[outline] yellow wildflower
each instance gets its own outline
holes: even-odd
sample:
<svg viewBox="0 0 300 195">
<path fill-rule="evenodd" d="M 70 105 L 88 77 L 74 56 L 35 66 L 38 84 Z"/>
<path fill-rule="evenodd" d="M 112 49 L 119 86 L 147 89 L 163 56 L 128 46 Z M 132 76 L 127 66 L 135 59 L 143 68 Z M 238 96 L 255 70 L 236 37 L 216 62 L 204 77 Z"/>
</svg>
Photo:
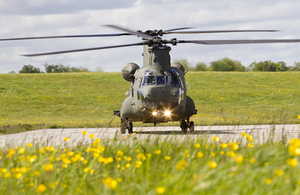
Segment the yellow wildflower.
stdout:
<svg viewBox="0 0 300 195">
<path fill-rule="evenodd" d="M 120 150 L 118 150 L 117 153 L 117 155 L 122 157 L 123 156 L 123 152 Z"/>
<path fill-rule="evenodd" d="M 47 164 L 43 166 L 43 169 L 48 172 L 49 170 L 50 172 L 53 168 L 53 164 L 49 163 L 47 163 Z"/>
<path fill-rule="evenodd" d="M 105 180 L 101 180 L 103 181 L 101 182 L 105 184 L 107 188 L 111 189 L 115 189 L 117 185 L 117 181 L 110 177 L 106 178 Z"/>
<path fill-rule="evenodd" d="M 170 156 L 164 156 L 165 161 L 166 160 L 170 160 Z"/>
<path fill-rule="evenodd" d="M 215 136 L 211 138 L 213 139 L 212 140 L 216 142 L 219 142 L 220 138 L 216 136 Z"/>
<path fill-rule="evenodd" d="M 90 139 L 94 139 L 95 135 L 94 137 L 94 134 L 90 134 L 89 137 Z"/>
<path fill-rule="evenodd" d="M 244 137 L 248 134 L 246 132 L 242 132 L 241 135 L 243 137 Z"/>
<path fill-rule="evenodd" d="M 256 160 L 254 159 L 256 158 L 251 158 L 250 163 L 253 164 L 254 164 Z"/>
<path fill-rule="evenodd" d="M 217 163 L 214 161 L 210 161 L 206 164 L 208 165 L 210 169 L 213 169 L 217 167 Z"/>
<path fill-rule="evenodd" d="M 145 160 L 146 158 L 144 154 L 143 153 L 139 153 L 137 156 L 137 159 L 141 160 Z"/>
<path fill-rule="evenodd" d="M 9 172 L 6 172 L 3 176 L 3 178 L 9 178 L 13 175 Z"/>
<path fill-rule="evenodd" d="M 140 161 L 136 161 L 135 164 L 135 168 L 139 168 L 142 164 L 142 162 Z"/>
<path fill-rule="evenodd" d="M 157 187 L 156 189 L 156 193 L 159 194 L 163 194 L 165 192 L 165 188 L 163 187 Z"/>
<path fill-rule="evenodd" d="M 239 145 L 238 144 L 234 142 L 230 142 L 229 144 L 229 148 L 234 151 L 238 149 L 239 147 Z"/>
<path fill-rule="evenodd" d="M 226 143 L 221 143 L 221 147 L 223 148 L 227 148 L 228 146 L 228 144 Z"/>
<path fill-rule="evenodd" d="M 243 156 L 242 155 L 238 155 L 235 160 L 236 163 L 241 163 L 243 160 Z"/>
<path fill-rule="evenodd" d="M 253 136 L 249 134 L 246 136 L 246 138 L 249 142 L 253 142 Z"/>
<path fill-rule="evenodd" d="M 28 143 L 27 146 L 28 147 L 30 148 L 30 146 L 31 148 L 33 144 L 32 143 Z"/>
<path fill-rule="evenodd" d="M 286 160 L 286 164 L 288 164 L 288 165 L 293 167 L 297 165 L 298 163 L 296 159 L 294 158 L 290 158 Z"/>
<path fill-rule="evenodd" d="M 37 186 L 36 190 L 38 193 L 42 193 L 46 191 L 47 189 L 47 187 L 43 184 L 41 184 Z"/>
<path fill-rule="evenodd" d="M 85 135 L 88 133 L 88 132 L 84 130 L 83 132 L 82 130 L 82 134 Z"/>
<path fill-rule="evenodd" d="M 128 168 L 132 165 L 129 163 L 128 163 L 124 166 L 127 168 Z"/>
<path fill-rule="evenodd" d="M 85 169 L 82 171 L 87 172 L 91 169 L 89 167 L 85 167 L 87 168 L 83 168 Z"/>
<path fill-rule="evenodd" d="M 22 173 L 17 173 L 13 176 L 17 179 L 20 179 L 22 177 Z"/>
<path fill-rule="evenodd" d="M 268 178 L 265 180 L 265 181 L 267 185 L 270 185 L 272 183 L 272 179 Z"/>
<path fill-rule="evenodd" d="M 70 151 L 67 152 L 68 156 L 73 156 L 74 154 L 74 152 Z"/>
<path fill-rule="evenodd" d="M 194 146 L 197 148 L 200 148 L 201 145 L 198 143 L 197 142 Z"/>
<path fill-rule="evenodd" d="M 161 150 L 157 150 L 156 149 L 155 154 L 159 155 L 161 152 Z"/>
<path fill-rule="evenodd" d="M 180 160 L 176 166 L 177 169 L 179 170 L 183 170 L 188 164 L 188 162 L 184 160 Z"/>
<path fill-rule="evenodd" d="M 204 155 L 201 151 L 199 152 L 197 152 L 197 156 L 198 158 L 202 158 Z"/>
<path fill-rule="evenodd" d="M 279 169 L 276 169 L 275 172 L 275 176 L 277 177 L 281 177 L 284 173 L 284 171 Z"/>
<path fill-rule="evenodd" d="M 92 175 L 93 174 L 95 170 L 93 169 L 91 169 L 89 173 Z"/>
<path fill-rule="evenodd" d="M 65 137 L 64 140 L 65 141 L 67 142 L 69 139 L 69 137 Z"/>
</svg>

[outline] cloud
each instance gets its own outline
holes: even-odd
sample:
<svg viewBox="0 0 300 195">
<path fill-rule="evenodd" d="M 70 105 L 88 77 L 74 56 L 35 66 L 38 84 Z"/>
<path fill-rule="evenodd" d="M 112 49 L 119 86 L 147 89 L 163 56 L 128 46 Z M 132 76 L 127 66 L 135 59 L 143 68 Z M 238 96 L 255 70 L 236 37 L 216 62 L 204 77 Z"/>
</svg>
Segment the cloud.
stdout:
<svg viewBox="0 0 300 195">
<path fill-rule="evenodd" d="M 62 14 L 80 12 L 83 10 L 93 10 L 106 9 L 127 8 L 133 6 L 136 0 L 125 0 L 127 1 L 119 0 L 110 1 L 104 0 L 89 0 L 84 2 L 80 0 L 50 0 L 52 1 L 46 0 L 12 0 L 6 1 L 2 0 L 0 3 L 0 11 L 2 14 L 13 15 L 35 15 L 58 14 Z"/>
</svg>

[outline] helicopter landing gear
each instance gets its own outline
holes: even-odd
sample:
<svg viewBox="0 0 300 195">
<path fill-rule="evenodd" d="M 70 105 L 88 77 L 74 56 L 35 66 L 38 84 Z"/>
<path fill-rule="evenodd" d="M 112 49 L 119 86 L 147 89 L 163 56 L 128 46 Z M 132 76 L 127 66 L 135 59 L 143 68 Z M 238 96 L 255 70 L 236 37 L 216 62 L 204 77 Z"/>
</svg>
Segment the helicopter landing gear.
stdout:
<svg viewBox="0 0 300 195">
<path fill-rule="evenodd" d="M 190 133 L 194 132 L 194 123 L 193 121 L 189 121 L 189 118 L 187 121 L 183 120 L 180 121 L 180 126 L 183 134 L 184 132 L 184 134 L 187 133 L 188 128 L 190 132 Z"/>
<path fill-rule="evenodd" d="M 131 134 L 133 133 L 133 126 L 132 122 L 128 122 L 127 120 L 125 121 L 121 121 L 121 133 L 124 134 L 126 133 L 126 129 L 128 129 L 128 133 Z"/>
<path fill-rule="evenodd" d="M 129 134 L 132 134 L 133 132 L 133 126 L 132 122 L 129 122 L 128 126 L 128 130 Z"/>
<path fill-rule="evenodd" d="M 126 133 L 127 126 L 127 122 L 126 121 L 122 121 L 121 124 L 121 133 L 124 134 Z"/>
</svg>

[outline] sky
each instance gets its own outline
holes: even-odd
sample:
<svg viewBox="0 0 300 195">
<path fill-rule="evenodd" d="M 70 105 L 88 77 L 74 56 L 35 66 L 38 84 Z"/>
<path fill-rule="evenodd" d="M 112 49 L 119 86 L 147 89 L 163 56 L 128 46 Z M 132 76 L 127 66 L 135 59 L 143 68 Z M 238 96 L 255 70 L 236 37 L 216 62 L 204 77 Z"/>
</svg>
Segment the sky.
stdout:
<svg viewBox="0 0 300 195">
<path fill-rule="evenodd" d="M 300 0 L 247 0 L 243 1 L 237 0 L 212 0 L 208 1 L 198 0 L 95 0 L 0 0 L 0 39 L 33 36 L 48 36 L 116 33 L 123 33 L 121 31 L 103 26 L 110 24 L 122 26 L 134 30 L 170 29 L 184 27 L 192 27 L 196 30 L 279 30 L 279 32 L 249 33 L 195 34 L 183 35 L 176 34 L 164 35 L 164 39 L 176 38 L 180 40 L 245 39 L 300 39 Z M 62 64 L 74 67 L 84 67 L 94 72 L 98 67 L 107 72 L 120 72 L 125 65 L 130 62 L 136 63 L 141 67 L 143 61 L 142 57 L 143 47 L 139 46 L 75 53 L 34 57 L 25 57 L 21 55 L 27 54 L 114 45 L 136 43 L 142 40 L 135 36 L 124 36 L 120 37 L 55 39 L 46 40 L 0 41 L 0 73 L 7 73 L 11 71 L 19 72 L 23 66 L 30 64 L 44 71 L 44 64 Z M 255 61 L 271 60 L 275 62 L 284 61 L 289 66 L 293 66 L 295 62 L 300 62 L 300 43 L 285 43 L 279 44 L 213 45 L 183 44 L 172 46 L 171 55 L 171 61 L 187 59 L 191 66 L 195 66 L 199 62 L 209 63 L 226 57 L 239 61 L 246 67 Z"/>
</svg>

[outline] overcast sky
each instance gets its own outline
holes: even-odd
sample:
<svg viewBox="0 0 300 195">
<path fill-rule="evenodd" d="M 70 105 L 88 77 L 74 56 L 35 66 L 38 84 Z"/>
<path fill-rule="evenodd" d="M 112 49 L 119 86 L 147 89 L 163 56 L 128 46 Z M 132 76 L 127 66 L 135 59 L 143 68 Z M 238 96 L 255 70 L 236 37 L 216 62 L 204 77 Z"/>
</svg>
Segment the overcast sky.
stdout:
<svg viewBox="0 0 300 195">
<path fill-rule="evenodd" d="M 4 0 L 0 0 L 0 38 L 8 38 L 32 36 L 67 35 L 112 33 L 123 33 L 120 31 L 108 28 L 102 25 L 111 24 L 123 26 L 134 30 L 165 29 L 184 27 L 195 27 L 195 30 L 220 30 L 263 29 L 280 30 L 280 32 L 266 33 L 235 33 L 219 34 L 163 35 L 165 39 L 177 38 L 182 40 L 243 39 L 295 38 L 300 39 L 300 0 L 294 0 L 248 0 L 244 1 L 236 0 L 229 1 L 219 0 L 204 1 L 200 0 L 116 0 L 109 1 L 105 0 Z M 76 67 L 82 66 L 94 72 L 98 66 L 107 72 L 119 72 L 128 62 L 135 62 L 142 67 L 142 46 L 95 51 L 36 57 L 23 57 L 22 54 L 26 54 L 84 48 L 133 43 L 139 42 L 140 38 L 133 36 L 124 36 L 122 37 L 96 38 L 83 38 L 39 40 L 10 41 L 0 42 L 0 73 L 6 73 L 10 71 L 19 71 L 25 65 L 30 64 L 44 71 L 43 63 L 54 64 L 59 63 Z M 187 44 L 172 46 L 171 57 L 172 61 L 185 58 L 194 66 L 199 62 L 205 62 L 208 66 L 211 61 L 219 60 L 225 57 L 241 61 L 243 65 L 247 67 L 254 61 L 272 60 L 276 62 L 283 61 L 292 66 L 295 61 L 300 63 L 300 43 L 291 43 L 289 44 L 264 44 L 242 45 L 215 45 L 209 46 L 205 45 Z"/>
</svg>

